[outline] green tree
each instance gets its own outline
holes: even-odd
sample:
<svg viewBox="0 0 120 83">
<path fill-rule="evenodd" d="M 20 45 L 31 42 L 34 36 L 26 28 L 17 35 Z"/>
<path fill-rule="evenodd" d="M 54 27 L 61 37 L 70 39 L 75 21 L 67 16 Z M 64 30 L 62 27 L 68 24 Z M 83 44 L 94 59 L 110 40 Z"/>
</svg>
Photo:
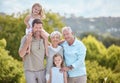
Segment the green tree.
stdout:
<svg viewBox="0 0 120 83">
<path fill-rule="evenodd" d="M 114 74 L 110 69 L 106 69 L 105 67 L 100 66 L 98 62 L 96 61 L 91 61 L 87 60 L 86 62 L 87 70 L 87 80 L 88 82 L 86 83 L 119 83 L 120 81 L 119 79 L 120 75 L 120 74 Z"/>
<path fill-rule="evenodd" d="M 0 32 L 1 36 L 0 34 L 0 39 L 5 38 L 7 42 L 7 44 L 6 49 L 10 51 L 10 55 L 16 59 L 21 60 L 21 59 L 18 54 L 18 51 L 21 39 L 25 33 L 25 29 L 26 27 L 23 21 L 25 17 L 28 13 L 29 12 L 26 12 L 22 14 L 19 14 L 17 18 L 13 17 L 15 16 L 11 16 L 7 15 L 9 16 L 4 16 L 0 15 Z M 60 30 L 64 25 L 61 20 L 62 16 L 61 18 L 58 14 L 50 12 L 46 12 L 46 19 L 43 20 L 43 25 L 45 30 L 50 33 L 54 30 Z"/>
<path fill-rule="evenodd" d="M 97 60 L 97 61 L 101 60 L 102 57 L 105 56 L 106 52 L 106 48 L 105 47 L 100 41 L 96 40 L 97 39 L 90 35 L 87 37 L 83 38 L 83 40 L 82 40 L 87 48 L 87 53 L 86 60 Z"/>
<path fill-rule="evenodd" d="M 101 64 L 101 65 L 106 67 L 107 68 L 112 68 L 110 69 L 116 73 L 120 72 L 120 66 L 119 68 L 120 64 L 120 47 L 115 45 L 110 46 L 107 50 L 106 55 L 107 56 L 102 57 L 100 61 L 99 60 L 99 64 Z"/>
<path fill-rule="evenodd" d="M 101 38 L 101 40 L 106 47 L 109 47 L 114 44 L 120 46 L 120 38 L 116 38 L 111 36 L 106 36 L 108 37 L 104 36 Z"/>
<path fill-rule="evenodd" d="M 116 66 L 115 65 L 114 72 L 116 73 L 120 73 L 120 62 L 119 60 Z"/>
<path fill-rule="evenodd" d="M 117 65 L 120 65 L 120 47 L 115 45 L 110 46 L 107 50 L 107 53 L 108 59 L 106 63 L 106 66 L 112 69 L 113 70 L 114 70 L 116 66 L 116 70 L 118 68 Z M 119 69 L 120 69 L 120 68 L 119 67 Z"/>
<path fill-rule="evenodd" d="M 21 39 L 21 36 L 24 35 L 24 26 L 25 28 L 23 21 L 23 19 L 19 18 L 15 18 L 11 16 L 0 16 L 0 29 L 1 27 L 0 32 L 1 36 L 0 34 L 0 39 L 5 38 L 5 39 L 7 42 L 7 44 L 6 49 L 10 51 L 11 52 L 9 52 L 11 56 L 12 54 L 12 57 L 19 59 L 20 59 L 18 53 L 19 44 Z"/>
<path fill-rule="evenodd" d="M 49 33 L 50 33 L 55 30 L 61 31 L 61 28 L 65 25 L 62 21 L 62 17 L 58 14 L 54 13 L 50 11 L 48 12 L 46 12 L 46 19 L 43 20 L 43 25 L 45 30 Z"/>
<path fill-rule="evenodd" d="M 16 60 L 10 56 L 9 57 L 8 52 L 9 51 L 5 50 L 5 48 L 6 44 L 5 46 L 6 42 L 5 39 L 1 39 L 3 40 L 0 40 L 0 83 L 23 83 L 20 81 L 22 81 L 21 77 L 23 76 L 23 72 L 21 63 Z"/>
<path fill-rule="evenodd" d="M 93 32 L 84 32 L 80 34 L 79 35 L 78 37 L 82 39 L 83 38 L 89 36 L 87 35 L 92 35 L 94 37 L 98 40 L 102 42 L 105 46 L 106 48 L 107 46 L 107 48 L 113 44 L 120 46 L 120 38 L 116 38 L 110 35 L 103 34 L 99 35 L 97 33 Z"/>
</svg>

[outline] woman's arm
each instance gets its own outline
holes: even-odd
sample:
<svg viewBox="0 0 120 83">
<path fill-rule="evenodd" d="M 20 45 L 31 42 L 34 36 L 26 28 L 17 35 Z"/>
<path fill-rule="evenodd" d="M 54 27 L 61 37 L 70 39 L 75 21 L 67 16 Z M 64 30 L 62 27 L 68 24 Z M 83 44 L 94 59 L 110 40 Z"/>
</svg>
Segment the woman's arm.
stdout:
<svg viewBox="0 0 120 83">
<path fill-rule="evenodd" d="M 52 68 L 50 71 L 50 80 L 49 78 L 48 83 L 51 83 L 52 79 Z"/>
<path fill-rule="evenodd" d="M 61 44 L 66 41 L 64 40 L 60 40 L 58 44 L 60 45 Z"/>
</svg>

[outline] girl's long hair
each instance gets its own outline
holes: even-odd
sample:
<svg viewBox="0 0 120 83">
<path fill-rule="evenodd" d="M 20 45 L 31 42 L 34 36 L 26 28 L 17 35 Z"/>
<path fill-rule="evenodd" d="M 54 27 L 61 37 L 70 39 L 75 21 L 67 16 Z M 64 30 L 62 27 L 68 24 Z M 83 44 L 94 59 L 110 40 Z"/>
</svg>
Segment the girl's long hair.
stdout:
<svg viewBox="0 0 120 83">
<path fill-rule="evenodd" d="M 40 9 L 39 13 L 40 17 L 40 19 L 45 19 L 46 16 L 45 15 L 44 9 L 42 7 L 39 3 L 35 3 L 34 5 L 33 3 L 32 10 L 32 14 L 33 12 L 33 8 L 36 6 L 38 6 Z"/>
<path fill-rule="evenodd" d="M 54 62 L 54 59 L 59 56 L 60 56 L 62 60 L 61 67 L 64 67 L 64 63 L 62 55 L 61 55 L 57 53 L 57 55 L 56 53 L 53 57 L 53 66 L 57 67 L 56 66 Z"/>
</svg>

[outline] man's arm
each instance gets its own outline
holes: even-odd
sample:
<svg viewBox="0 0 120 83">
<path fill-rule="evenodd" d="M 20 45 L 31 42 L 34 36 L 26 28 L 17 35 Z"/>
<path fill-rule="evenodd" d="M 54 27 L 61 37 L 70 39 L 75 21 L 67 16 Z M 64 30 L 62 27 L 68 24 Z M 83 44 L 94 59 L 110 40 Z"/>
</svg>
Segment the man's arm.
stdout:
<svg viewBox="0 0 120 83">
<path fill-rule="evenodd" d="M 32 33 L 28 34 L 28 36 L 26 38 L 25 43 L 24 41 L 23 46 L 21 46 L 20 50 L 19 48 L 19 53 L 20 57 L 24 57 L 26 54 L 26 52 L 31 42 L 32 38 Z"/>
<path fill-rule="evenodd" d="M 80 46 L 79 44 L 78 46 L 77 50 L 78 48 L 76 55 L 77 53 L 77 60 L 72 64 L 70 64 L 74 67 L 72 68 L 77 68 L 78 67 L 82 64 L 84 63 L 86 54 L 86 48 L 82 42 Z"/>
</svg>

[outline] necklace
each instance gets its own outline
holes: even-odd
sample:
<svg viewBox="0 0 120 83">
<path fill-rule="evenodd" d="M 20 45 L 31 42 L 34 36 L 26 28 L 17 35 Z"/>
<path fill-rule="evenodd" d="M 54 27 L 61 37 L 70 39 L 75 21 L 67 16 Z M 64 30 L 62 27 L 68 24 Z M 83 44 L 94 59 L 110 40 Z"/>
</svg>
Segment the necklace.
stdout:
<svg viewBox="0 0 120 83">
<path fill-rule="evenodd" d="M 39 41 L 39 50 L 40 48 L 40 39 Z"/>
</svg>

